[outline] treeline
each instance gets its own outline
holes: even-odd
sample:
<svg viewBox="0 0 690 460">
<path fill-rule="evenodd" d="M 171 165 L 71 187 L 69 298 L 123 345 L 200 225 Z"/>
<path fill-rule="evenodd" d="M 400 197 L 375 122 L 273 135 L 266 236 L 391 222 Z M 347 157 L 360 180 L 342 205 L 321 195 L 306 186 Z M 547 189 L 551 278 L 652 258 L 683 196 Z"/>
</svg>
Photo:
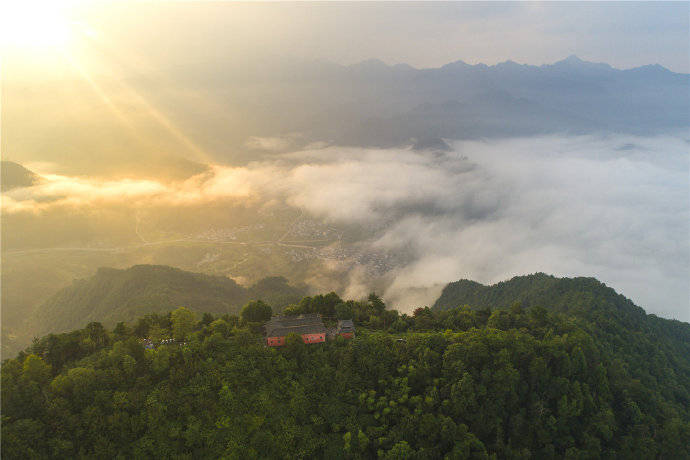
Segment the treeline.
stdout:
<svg viewBox="0 0 690 460">
<path fill-rule="evenodd" d="M 253 326 L 272 309 L 264 302 L 252 302 L 237 316 L 196 315 L 183 307 L 165 315 L 150 315 L 130 324 L 121 323 L 109 331 L 96 322 L 78 331 L 43 338 L 17 357 L 2 364 L 2 453 L 5 458 L 383 458 L 387 459 L 490 458 L 688 458 L 690 433 L 689 385 L 673 362 L 656 364 L 668 367 L 665 374 L 655 376 L 655 386 L 630 374 L 630 357 L 588 331 L 588 321 L 537 307 L 525 308 L 518 304 L 507 310 L 456 308 L 440 311 L 420 307 L 411 315 L 398 315 L 374 295 L 362 302 L 343 301 L 334 294 L 306 298 L 288 308 L 290 314 L 318 312 L 335 318 L 351 315 L 359 328 L 356 339 L 307 345 L 294 336 L 280 349 L 265 347 Z M 674 351 L 643 344 L 653 361 Z M 144 349 L 143 338 L 159 341 L 154 349 Z"/>
</svg>

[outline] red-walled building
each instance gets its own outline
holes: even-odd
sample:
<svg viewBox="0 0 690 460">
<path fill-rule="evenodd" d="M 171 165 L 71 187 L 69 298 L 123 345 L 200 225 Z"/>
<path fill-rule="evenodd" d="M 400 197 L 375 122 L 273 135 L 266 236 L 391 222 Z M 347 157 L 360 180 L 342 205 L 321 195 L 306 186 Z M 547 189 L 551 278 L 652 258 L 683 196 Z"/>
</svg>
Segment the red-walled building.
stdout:
<svg viewBox="0 0 690 460">
<path fill-rule="evenodd" d="M 266 345 L 271 346 L 281 346 L 285 344 L 286 335 L 293 333 L 301 335 L 303 341 L 308 344 L 326 342 L 326 329 L 320 315 L 316 314 L 306 314 L 295 316 L 281 316 L 275 317 L 265 324 L 265 333 Z"/>
<path fill-rule="evenodd" d="M 339 320 L 337 324 L 336 335 L 340 336 L 344 338 L 350 339 L 354 338 L 355 334 L 355 329 L 354 324 L 352 320 Z"/>
</svg>

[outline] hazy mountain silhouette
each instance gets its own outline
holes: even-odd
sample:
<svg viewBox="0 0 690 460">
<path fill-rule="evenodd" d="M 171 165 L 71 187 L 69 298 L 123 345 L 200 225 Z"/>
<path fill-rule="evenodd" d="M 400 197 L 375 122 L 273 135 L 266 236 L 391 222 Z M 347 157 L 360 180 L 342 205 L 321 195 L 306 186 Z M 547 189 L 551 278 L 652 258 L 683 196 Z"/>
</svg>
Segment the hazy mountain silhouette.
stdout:
<svg viewBox="0 0 690 460">
<path fill-rule="evenodd" d="M 255 129 L 264 135 L 280 135 L 298 131 L 310 140 L 327 140 L 346 145 L 387 146 L 409 143 L 411 139 L 434 138 L 463 139 L 517 136 L 551 133 L 578 134 L 600 132 L 618 132 L 648 135 L 690 126 L 690 75 L 672 72 L 659 65 L 650 65 L 627 70 L 616 69 L 605 63 L 593 63 L 571 56 L 553 64 L 537 66 L 508 61 L 492 66 L 455 61 L 438 68 L 417 69 L 405 64 L 388 65 L 379 60 L 367 60 L 347 67 L 325 61 L 296 62 L 287 60 L 246 69 L 242 77 L 231 75 L 221 85 L 227 88 L 242 87 L 244 91 L 242 111 L 261 114 L 261 126 Z M 257 83 L 250 87 L 242 82 L 250 77 Z M 250 93 L 260 86 L 261 95 L 253 98 Z M 238 100 L 227 98 L 228 105 Z"/>
<path fill-rule="evenodd" d="M 3 192 L 14 188 L 31 186 L 40 180 L 40 177 L 36 174 L 18 163 L 3 160 L 0 165 L 1 177 L 1 189 Z"/>
</svg>

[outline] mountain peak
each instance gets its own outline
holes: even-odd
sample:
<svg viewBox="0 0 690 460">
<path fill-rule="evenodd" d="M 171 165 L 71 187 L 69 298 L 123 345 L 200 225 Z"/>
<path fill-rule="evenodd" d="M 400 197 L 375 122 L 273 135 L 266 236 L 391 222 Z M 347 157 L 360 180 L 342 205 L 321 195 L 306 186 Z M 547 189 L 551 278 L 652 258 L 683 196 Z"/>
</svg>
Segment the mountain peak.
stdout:
<svg viewBox="0 0 690 460">
<path fill-rule="evenodd" d="M 553 310 L 565 312 L 579 309 L 583 311 L 604 311 L 608 314 L 617 314 L 635 320 L 645 316 L 644 310 L 596 279 L 590 277 L 560 278 L 540 272 L 529 275 L 516 276 L 508 280 L 491 285 L 484 285 L 468 280 L 461 280 L 447 285 L 433 307 L 441 310 L 463 305 L 470 305 L 474 307 L 504 308 L 515 302 L 520 302 L 524 307 L 539 306 L 548 307 Z"/>
<path fill-rule="evenodd" d="M 674 72 L 657 63 L 655 64 L 650 64 L 632 68 L 625 70 L 625 72 L 641 74 L 649 75 L 654 74 L 673 74 Z"/>
<path fill-rule="evenodd" d="M 501 66 L 504 67 L 521 67 L 522 65 L 510 59 L 506 60 L 495 65 L 497 67 Z"/>
<path fill-rule="evenodd" d="M 609 64 L 586 61 L 573 54 L 562 60 L 558 61 L 553 64 L 544 66 L 556 69 L 563 69 L 569 71 L 581 71 L 589 73 L 606 72 L 614 69 Z"/>
<path fill-rule="evenodd" d="M 467 68 L 472 67 L 472 65 L 467 63 L 462 60 L 457 60 L 446 64 L 441 67 L 441 69 L 458 68 Z"/>
<path fill-rule="evenodd" d="M 586 62 L 578 57 L 577 55 L 573 54 L 572 54 L 567 57 L 559 62 L 563 63 L 574 64 L 581 64 Z"/>
<path fill-rule="evenodd" d="M 347 66 L 352 69 L 386 69 L 389 67 L 386 63 L 379 59 L 371 59 L 363 60 L 363 61 Z"/>
<path fill-rule="evenodd" d="M 565 58 L 552 64 L 555 68 L 556 66 L 560 67 L 564 66 L 571 67 L 581 67 L 600 66 L 604 66 L 608 67 L 608 64 L 599 63 L 595 63 L 588 61 L 586 61 L 573 54 Z"/>
</svg>

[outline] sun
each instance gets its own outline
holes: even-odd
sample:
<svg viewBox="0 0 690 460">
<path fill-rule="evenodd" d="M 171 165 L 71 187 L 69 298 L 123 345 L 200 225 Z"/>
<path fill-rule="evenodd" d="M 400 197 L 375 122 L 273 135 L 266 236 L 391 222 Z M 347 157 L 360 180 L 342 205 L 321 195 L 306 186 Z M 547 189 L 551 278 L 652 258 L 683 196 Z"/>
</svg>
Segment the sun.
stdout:
<svg viewBox="0 0 690 460">
<path fill-rule="evenodd" d="M 71 24 L 65 13 L 70 2 L 64 2 L 45 0 L 6 0 L 0 7 L 0 43 L 3 48 L 14 48 L 22 50 L 35 49 L 50 49 L 63 48 L 67 46 L 72 36 Z"/>
</svg>

